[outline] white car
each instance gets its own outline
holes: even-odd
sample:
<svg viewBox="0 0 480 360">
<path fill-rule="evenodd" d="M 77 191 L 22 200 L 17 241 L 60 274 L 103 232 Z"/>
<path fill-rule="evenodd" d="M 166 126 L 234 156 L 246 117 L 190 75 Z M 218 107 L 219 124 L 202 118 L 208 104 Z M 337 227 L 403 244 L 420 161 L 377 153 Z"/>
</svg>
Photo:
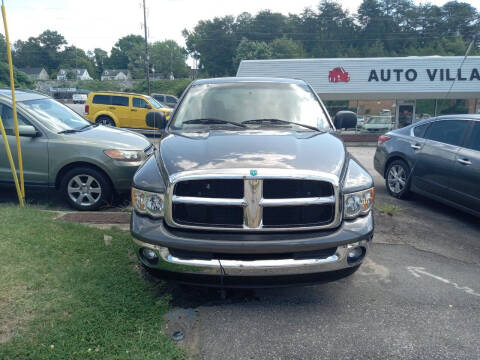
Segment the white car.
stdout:
<svg viewBox="0 0 480 360">
<path fill-rule="evenodd" d="M 370 116 L 365 122 L 362 127 L 362 131 L 365 132 L 384 132 L 392 130 L 394 127 L 394 125 L 390 116 Z"/>
<path fill-rule="evenodd" d="M 72 99 L 74 104 L 83 104 L 85 103 L 87 99 L 87 95 L 85 94 L 73 94 Z"/>
</svg>

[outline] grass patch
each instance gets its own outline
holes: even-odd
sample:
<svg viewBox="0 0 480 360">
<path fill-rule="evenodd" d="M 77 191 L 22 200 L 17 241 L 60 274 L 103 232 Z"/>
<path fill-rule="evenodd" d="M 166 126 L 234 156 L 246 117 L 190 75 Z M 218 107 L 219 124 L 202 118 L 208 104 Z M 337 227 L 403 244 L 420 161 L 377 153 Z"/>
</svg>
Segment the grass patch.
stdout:
<svg viewBox="0 0 480 360">
<path fill-rule="evenodd" d="M 377 210 L 378 211 L 383 214 L 389 215 L 390 216 L 396 216 L 401 214 L 402 213 L 402 209 L 399 207 L 395 205 L 388 203 L 383 203 L 381 204 L 376 204 L 375 206 Z"/>
<path fill-rule="evenodd" d="M 52 214 L 29 207 L 22 209 L 0 205 L 0 359 L 182 359 L 185 353 L 175 346 L 161 331 L 164 313 L 168 310 L 169 297 L 155 297 L 152 286 L 135 271 L 136 261 L 133 252 L 129 233 L 116 230 L 101 230 L 81 225 L 52 220 Z M 111 236 L 111 241 L 104 241 L 104 235 Z"/>
</svg>

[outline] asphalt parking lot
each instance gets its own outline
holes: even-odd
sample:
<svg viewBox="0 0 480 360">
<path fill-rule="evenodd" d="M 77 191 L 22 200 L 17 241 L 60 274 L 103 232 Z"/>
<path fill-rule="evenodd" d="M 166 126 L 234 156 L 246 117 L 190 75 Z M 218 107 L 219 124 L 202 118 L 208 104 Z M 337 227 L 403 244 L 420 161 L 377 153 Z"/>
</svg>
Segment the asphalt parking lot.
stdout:
<svg viewBox="0 0 480 360">
<path fill-rule="evenodd" d="M 377 210 L 375 237 L 368 258 L 357 273 L 350 277 L 337 282 L 312 286 L 229 292 L 226 300 L 220 300 L 217 293 L 206 290 L 181 287 L 173 291 L 172 302 L 176 306 L 167 316 L 167 333 L 182 329 L 185 334 L 184 343 L 193 359 L 473 359 L 478 359 L 480 352 L 479 331 L 480 317 L 480 220 L 424 198 L 416 197 L 408 201 L 399 201 L 388 196 L 383 181 L 372 169 L 374 148 L 356 147 L 349 150 L 374 174 L 377 191 L 377 209 L 383 209 L 385 204 L 393 204 L 397 209 L 390 216 Z"/>
</svg>

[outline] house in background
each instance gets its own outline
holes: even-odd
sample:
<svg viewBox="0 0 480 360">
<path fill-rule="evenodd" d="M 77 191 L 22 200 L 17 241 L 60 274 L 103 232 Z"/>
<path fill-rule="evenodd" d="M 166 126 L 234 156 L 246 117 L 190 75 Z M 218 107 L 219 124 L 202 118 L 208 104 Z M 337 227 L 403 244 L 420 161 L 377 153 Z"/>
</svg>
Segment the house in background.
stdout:
<svg viewBox="0 0 480 360">
<path fill-rule="evenodd" d="M 46 70 L 42 67 L 34 68 L 29 67 L 25 68 L 19 68 L 18 70 L 27 74 L 31 80 L 48 80 L 49 76 Z"/>
<path fill-rule="evenodd" d="M 70 80 L 93 80 L 93 78 L 89 74 L 87 69 L 60 69 L 57 75 L 57 80 L 63 80 L 61 81 Z"/>
<path fill-rule="evenodd" d="M 102 81 L 107 80 L 118 80 L 123 81 L 131 78 L 131 74 L 129 70 L 121 69 L 105 69 L 101 75 L 101 79 Z"/>
</svg>

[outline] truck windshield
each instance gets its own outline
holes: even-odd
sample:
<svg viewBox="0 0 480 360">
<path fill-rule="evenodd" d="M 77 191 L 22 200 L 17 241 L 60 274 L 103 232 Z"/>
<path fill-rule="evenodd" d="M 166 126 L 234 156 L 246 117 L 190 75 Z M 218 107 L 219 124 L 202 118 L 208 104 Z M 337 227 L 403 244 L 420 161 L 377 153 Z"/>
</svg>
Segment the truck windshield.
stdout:
<svg viewBox="0 0 480 360">
<path fill-rule="evenodd" d="M 298 123 L 322 130 L 330 130 L 330 125 L 326 114 L 317 99 L 308 87 L 296 84 L 269 82 L 233 82 L 229 83 L 204 84 L 195 85 L 190 88 L 172 120 L 171 129 L 176 130 L 190 130 L 195 127 L 208 127 L 229 126 L 229 128 L 242 130 L 241 126 L 232 126 L 231 122 L 248 125 L 248 127 L 294 127 L 299 130 L 310 131 L 308 128 L 289 123 Z M 267 119 L 271 121 L 254 121 Z M 208 118 L 212 121 L 204 121 Z"/>
</svg>

